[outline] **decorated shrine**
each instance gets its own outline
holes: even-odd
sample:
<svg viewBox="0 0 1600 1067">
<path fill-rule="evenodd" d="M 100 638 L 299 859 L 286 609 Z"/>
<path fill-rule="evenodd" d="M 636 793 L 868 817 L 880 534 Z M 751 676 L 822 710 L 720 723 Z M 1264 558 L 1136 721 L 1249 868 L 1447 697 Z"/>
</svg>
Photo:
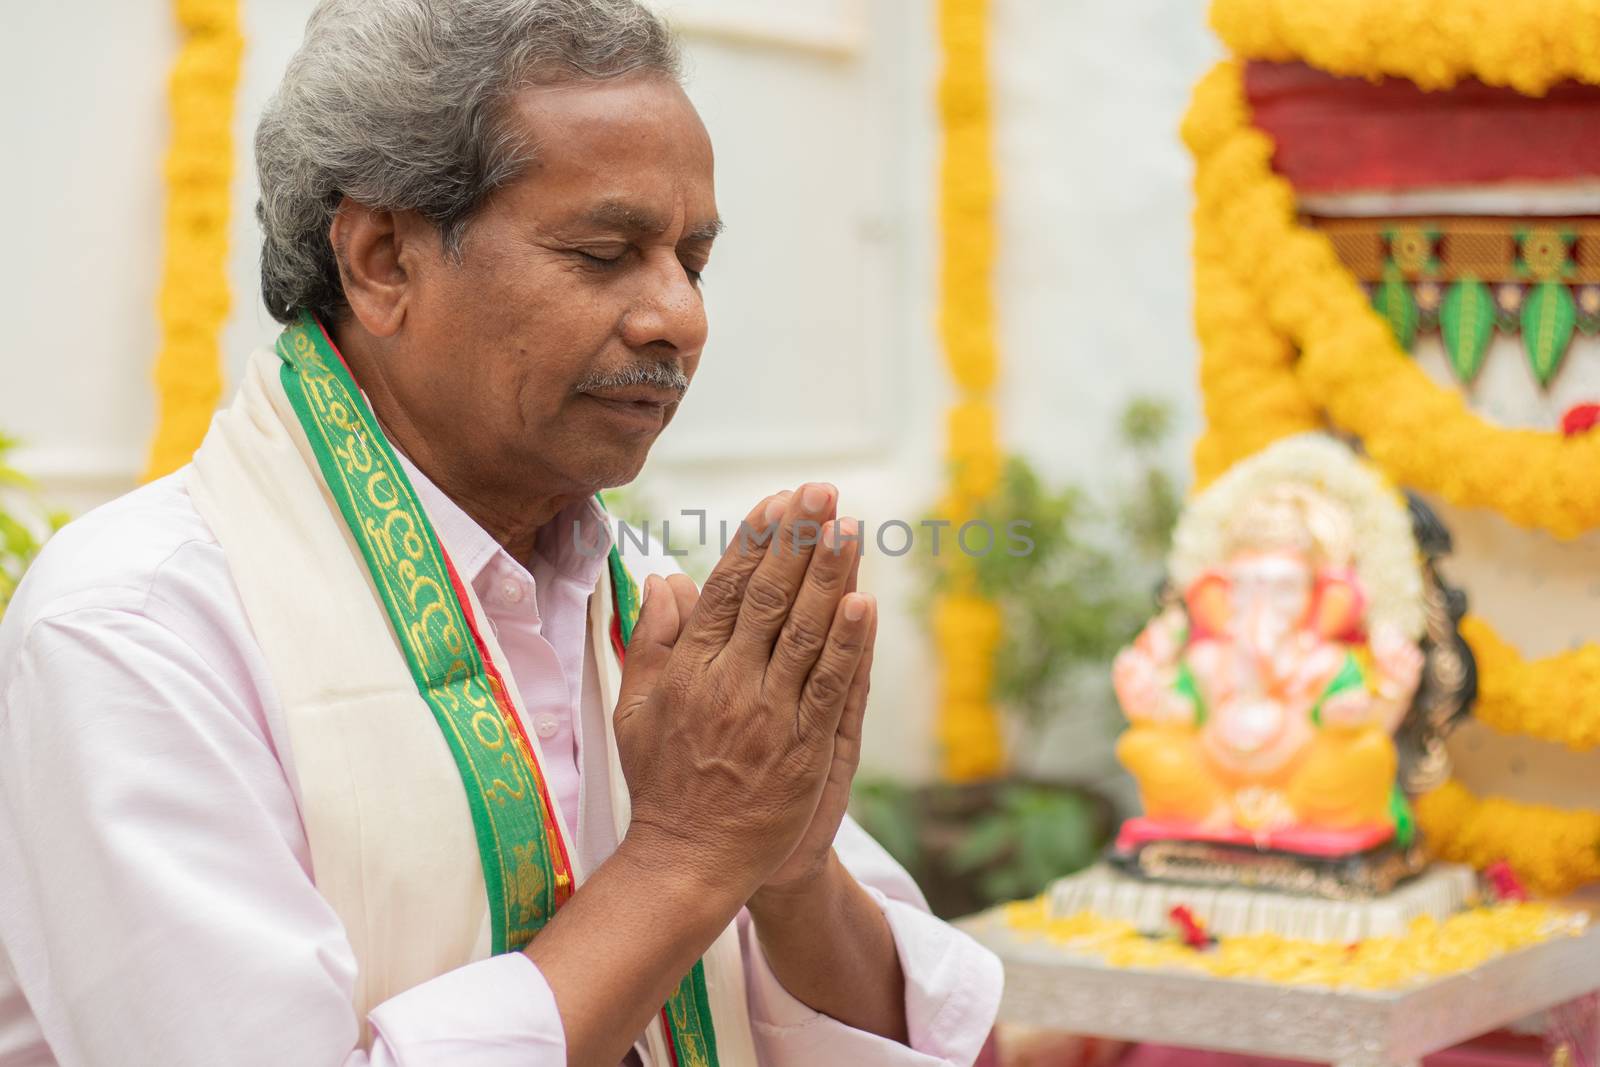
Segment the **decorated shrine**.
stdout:
<svg viewBox="0 0 1600 1067">
<path fill-rule="evenodd" d="M 962 1051 L 923 1058 L 993 1067 L 1414 1067 L 1600 1067 L 1600 0 L 1209 0 L 1203 5 L 941 0 L 923 7 L 848 0 L 640 0 L 681 35 L 688 94 L 715 148 L 719 238 L 715 264 L 662 256 L 710 293 L 693 394 L 637 482 L 604 492 L 620 542 L 638 532 L 702 583 L 753 499 L 798 478 L 831 480 L 839 515 L 861 517 L 856 591 L 875 595 L 872 712 L 840 720 L 852 788 L 827 792 L 910 878 L 900 889 L 1001 956 L 1005 975 L 943 952 L 877 952 L 884 974 L 936 979 L 948 1010 L 909 1000 L 903 1035 L 913 1044 L 955 1020 Z M 103 736 L 194 703 L 97 683 L 78 699 L 21 698 L 25 637 L 57 629 L 20 595 L 60 525 L 147 481 L 176 485 L 279 310 L 261 283 L 271 185 L 289 180 L 261 169 L 255 131 L 306 19 L 329 0 L 175 0 L 151 7 L 37 4 L 9 76 L 18 107 L 13 270 L 8 286 L 23 330 L 0 431 L 0 735 L 13 783 L 88 766 L 141 785 L 191 773 L 227 746 L 147 758 Z M 199 1034 L 250 1023 L 290 1001 L 211 984 L 208 1006 L 161 983 L 205 971 L 214 950 L 113 982 L 79 889 L 107 894 L 98 913 L 134 923 L 119 949 L 173 943 L 197 931 L 189 893 L 124 916 L 122 883 L 73 877 L 61 839 L 126 844 L 140 807 L 62 805 L 0 803 L 0 895 L 0 917 L 70 908 L 73 922 L 0 922 L 0 1064 L 73 1058 L 74 1028 L 159 1026 L 145 1003 L 183 1004 Z M 608 629 L 541 621 L 544 566 L 482 588 L 445 566 L 493 681 L 521 758 L 550 787 L 536 829 L 570 869 L 545 880 L 574 900 L 635 807 L 622 767 L 581 736 L 601 667 L 571 685 L 554 674 L 598 650 L 621 660 L 633 584 L 619 554 L 588 594 Z M 864 1003 L 807 1002 L 804 1026 L 744 1026 L 734 966 L 707 951 L 628 1063 L 770 1062 L 680 1037 L 721 1013 L 727 1035 L 787 1033 L 816 1057 L 822 1016 Z M 485 179 L 469 211 L 368 204 L 337 174 L 310 197 L 317 251 L 348 258 L 328 229 L 350 206 L 421 212 L 459 256 L 499 185 Z M 348 16 L 581 11 L 594 32 L 632 3 L 337 0 Z M 366 1015 L 372 968 L 353 955 L 352 1018 L 311 1039 L 298 1027 L 263 1029 L 343 1055 L 383 1034 Z M 557 248 L 572 277 L 617 296 L 644 261 L 629 229 L 626 250 Z M 313 855 L 288 880 L 327 874 L 288 744 L 265 776 Z M 133 848 L 88 848 L 170 873 L 159 849 L 246 806 L 209 803 Z M 480 467 L 496 428 L 472 405 L 416 427 L 464 426 L 461 470 Z M 212 871 L 253 870 L 265 851 L 232 824 L 208 835 Z M 561 314 L 520 331 L 555 351 L 619 357 L 639 344 L 556 343 Z M 121 662 L 184 663 L 206 643 L 132 643 Z M 869 945 L 840 921 L 803 930 L 858 955 Z M 329 120 L 388 96 L 369 86 L 343 103 L 308 95 Z M 1015 522 L 1043 534 L 1017 557 L 992 536 Z M 336 362 L 370 402 L 359 342 Z M 429 162 L 421 143 L 392 146 L 384 170 Z M 499 101 L 430 110 L 448 118 L 505 116 Z M 514 883 L 477 851 L 486 901 Z M 327 582 L 308 582 L 302 621 L 326 616 Z M 320 521 L 355 514 L 331 494 L 305 506 Z M 370 116 L 341 134 L 358 143 L 395 122 Z M 120 755 L 106 765 L 64 756 L 83 743 Z M 561 140 L 526 139 L 531 157 L 566 158 Z M 288 929 L 302 910 L 268 903 L 261 913 Z M 417 404 L 456 403 L 453 390 L 416 388 Z M 75 79 L 50 78 L 87 53 L 101 57 Z M 516 946 L 486 928 L 472 953 Z M 340 263 L 319 259 L 322 280 L 344 290 Z M 95 560 L 72 532 L 51 547 Z M 428 876 L 361 883 L 430 889 Z M 972 946 L 922 915 L 942 945 Z M 375 407 L 362 441 L 390 433 Z M 239 592 L 210 573 L 196 592 Z M 221 634 L 252 650 L 266 632 Z M 891 998 L 879 1033 L 901 1032 Z M 219 922 L 218 936 L 270 927 Z"/>
<path fill-rule="evenodd" d="M 1006 953 L 1029 1022 L 1114 1037 L 1337 1062 L 1404 1062 L 1539 1011 L 1555 1055 L 1593 1062 L 1600 967 L 1587 906 L 1600 875 L 1600 647 L 1565 619 L 1600 619 L 1600 491 L 1600 41 L 1593 4 L 1391 3 L 1214 0 L 1210 20 L 1230 54 L 1196 86 L 1182 134 L 1195 162 L 1193 260 L 1205 428 L 1194 454 L 1197 487 L 1179 523 L 1159 605 L 1112 672 L 1127 723 L 1117 751 L 1142 801 L 1101 864 L 973 924 Z M 1260 1018 L 1318 1014 L 1270 1034 Z M 1153 1018 L 1179 997 L 1184 1026 Z"/>
</svg>

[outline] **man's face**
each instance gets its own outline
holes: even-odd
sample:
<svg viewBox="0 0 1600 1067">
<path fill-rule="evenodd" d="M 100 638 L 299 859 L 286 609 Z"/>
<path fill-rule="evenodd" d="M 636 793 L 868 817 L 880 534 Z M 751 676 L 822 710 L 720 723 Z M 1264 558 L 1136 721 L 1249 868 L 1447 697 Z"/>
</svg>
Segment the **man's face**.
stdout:
<svg viewBox="0 0 1600 1067">
<path fill-rule="evenodd" d="M 657 436 L 674 414 L 708 336 L 698 274 L 706 268 L 718 225 L 710 138 L 681 88 L 660 76 L 641 74 L 605 81 L 526 89 L 515 98 L 507 121 L 534 147 L 534 161 L 517 180 L 493 194 L 466 229 L 459 263 L 427 253 L 416 263 L 406 307 L 408 409 L 422 413 L 431 440 L 461 451 L 492 479 L 540 476 L 558 491 L 584 493 L 632 480 Z"/>
</svg>

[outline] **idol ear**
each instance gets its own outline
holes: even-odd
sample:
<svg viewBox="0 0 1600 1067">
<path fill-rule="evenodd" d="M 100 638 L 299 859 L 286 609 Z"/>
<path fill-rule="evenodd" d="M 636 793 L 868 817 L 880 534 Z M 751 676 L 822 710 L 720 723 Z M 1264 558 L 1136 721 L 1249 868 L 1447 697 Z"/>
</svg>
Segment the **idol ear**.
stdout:
<svg viewBox="0 0 1600 1067">
<path fill-rule="evenodd" d="M 1207 569 L 1191 582 L 1184 591 L 1184 599 L 1191 626 L 1191 640 L 1220 636 L 1226 632 L 1231 616 L 1231 580 L 1217 569 Z"/>
<path fill-rule="evenodd" d="M 1368 603 L 1361 582 L 1352 570 L 1329 570 L 1319 575 L 1308 627 L 1324 639 L 1348 642 L 1359 639 Z"/>
</svg>

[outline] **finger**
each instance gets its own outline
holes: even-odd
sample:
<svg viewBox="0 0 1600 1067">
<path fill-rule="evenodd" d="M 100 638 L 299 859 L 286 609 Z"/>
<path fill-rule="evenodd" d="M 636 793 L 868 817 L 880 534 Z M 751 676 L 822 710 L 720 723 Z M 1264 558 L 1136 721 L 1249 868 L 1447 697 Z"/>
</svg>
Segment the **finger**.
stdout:
<svg viewBox="0 0 1600 1067">
<path fill-rule="evenodd" d="M 665 581 L 672 593 L 677 607 L 680 620 L 687 620 L 691 618 L 699 597 L 699 591 L 692 578 L 685 574 L 676 573 L 666 577 Z"/>
<path fill-rule="evenodd" d="M 779 633 L 789 615 L 821 536 L 823 524 L 833 518 L 837 495 L 835 488 L 827 483 L 808 483 L 792 495 L 782 513 L 778 526 L 746 585 L 736 624 L 727 644 L 728 648 L 769 658 Z"/>
<path fill-rule="evenodd" d="M 643 601 L 625 653 L 623 675 L 620 687 L 616 714 L 619 721 L 644 701 L 654 687 L 680 635 L 682 618 L 677 601 L 667 581 L 654 574 L 645 579 L 642 591 Z"/>
<path fill-rule="evenodd" d="M 796 728 L 802 743 L 833 746 L 845 706 L 857 669 L 866 649 L 867 636 L 872 627 L 877 607 L 869 594 L 852 593 L 840 601 L 823 650 L 805 682 L 798 703 Z"/>
<path fill-rule="evenodd" d="M 854 765 L 859 759 L 864 721 L 870 690 L 870 679 L 878 627 L 878 617 L 874 610 L 871 614 L 871 622 L 866 638 L 864 651 L 858 663 L 847 694 L 836 737 L 836 753 Z"/>
<path fill-rule="evenodd" d="M 865 650 L 857 666 L 834 737 L 829 776 L 829 782 L 844 791 L 847 798 L 860 761 L 864 721 L 870 687 L 870 674 L 878 620 L 874 615 Z"/>
<path fill-rule="evenodd" d="M 689 654 L 704 662 L 713 658 L 725 646 L 735 627 L 749 577 L 763 557 L 772 526 L 767 519 L 768 512 L 784 508 L 793 492 L 785 491 L 763 499 L 741 522 L 738 530 L 726 546 L 721 558 L 701 588 L 692 614 L 686 621 L 678 644 Z"/>
<path fill-rule="evenodd" d="M 845 589 L 847 593 L 856 591 L 858 587 L 858 575 L 863 552 L 863 547 L 860 541 L 862 534 L 859 520 L 857 520 L 856 537 L 857 543 L 855 557 L 852 563 Z"/>
<path fill-rule="evenodd" d="M 851 572 L 859 554 L 859 523 L 847 517 L 824 526 L 822 542 L 814 551 L 798 592 L 773 648 L 763 681 L 768 691 L 790 699 L 797 695 L 821 653 L 841 599 L 846 593 Z"/>
</svg>

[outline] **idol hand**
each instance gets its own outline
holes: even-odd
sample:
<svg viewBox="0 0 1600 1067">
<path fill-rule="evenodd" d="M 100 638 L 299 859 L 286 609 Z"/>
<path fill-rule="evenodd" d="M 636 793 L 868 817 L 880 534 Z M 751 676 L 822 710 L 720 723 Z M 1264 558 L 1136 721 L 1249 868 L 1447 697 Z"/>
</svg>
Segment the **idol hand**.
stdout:
<svg viewBox="0 0 1600 1067">
<path fill-rule="evenodd" d="M 746 520 L 749 530 L 766 532 L 777 522 L 773 535 L 736 537 L 695 602 L 691 582 L 651 580 L 628 653 L 616 718 L 618 748 L 633 803 L 629 837 L 693 877 L 750 894 L 776 874 L 785 879 L 805 875 L 824 860 L 842 814 L 858 753 L 866 680 L 860 669 L 875 632 L 876 612 L 872 598 L 849 590 L 860 548 L 851 523 L 841 536 L 833 487 L 813 484 L 762 502 Z M 843 722 L 848 704 L 855 721 Z"/>
</svg>

